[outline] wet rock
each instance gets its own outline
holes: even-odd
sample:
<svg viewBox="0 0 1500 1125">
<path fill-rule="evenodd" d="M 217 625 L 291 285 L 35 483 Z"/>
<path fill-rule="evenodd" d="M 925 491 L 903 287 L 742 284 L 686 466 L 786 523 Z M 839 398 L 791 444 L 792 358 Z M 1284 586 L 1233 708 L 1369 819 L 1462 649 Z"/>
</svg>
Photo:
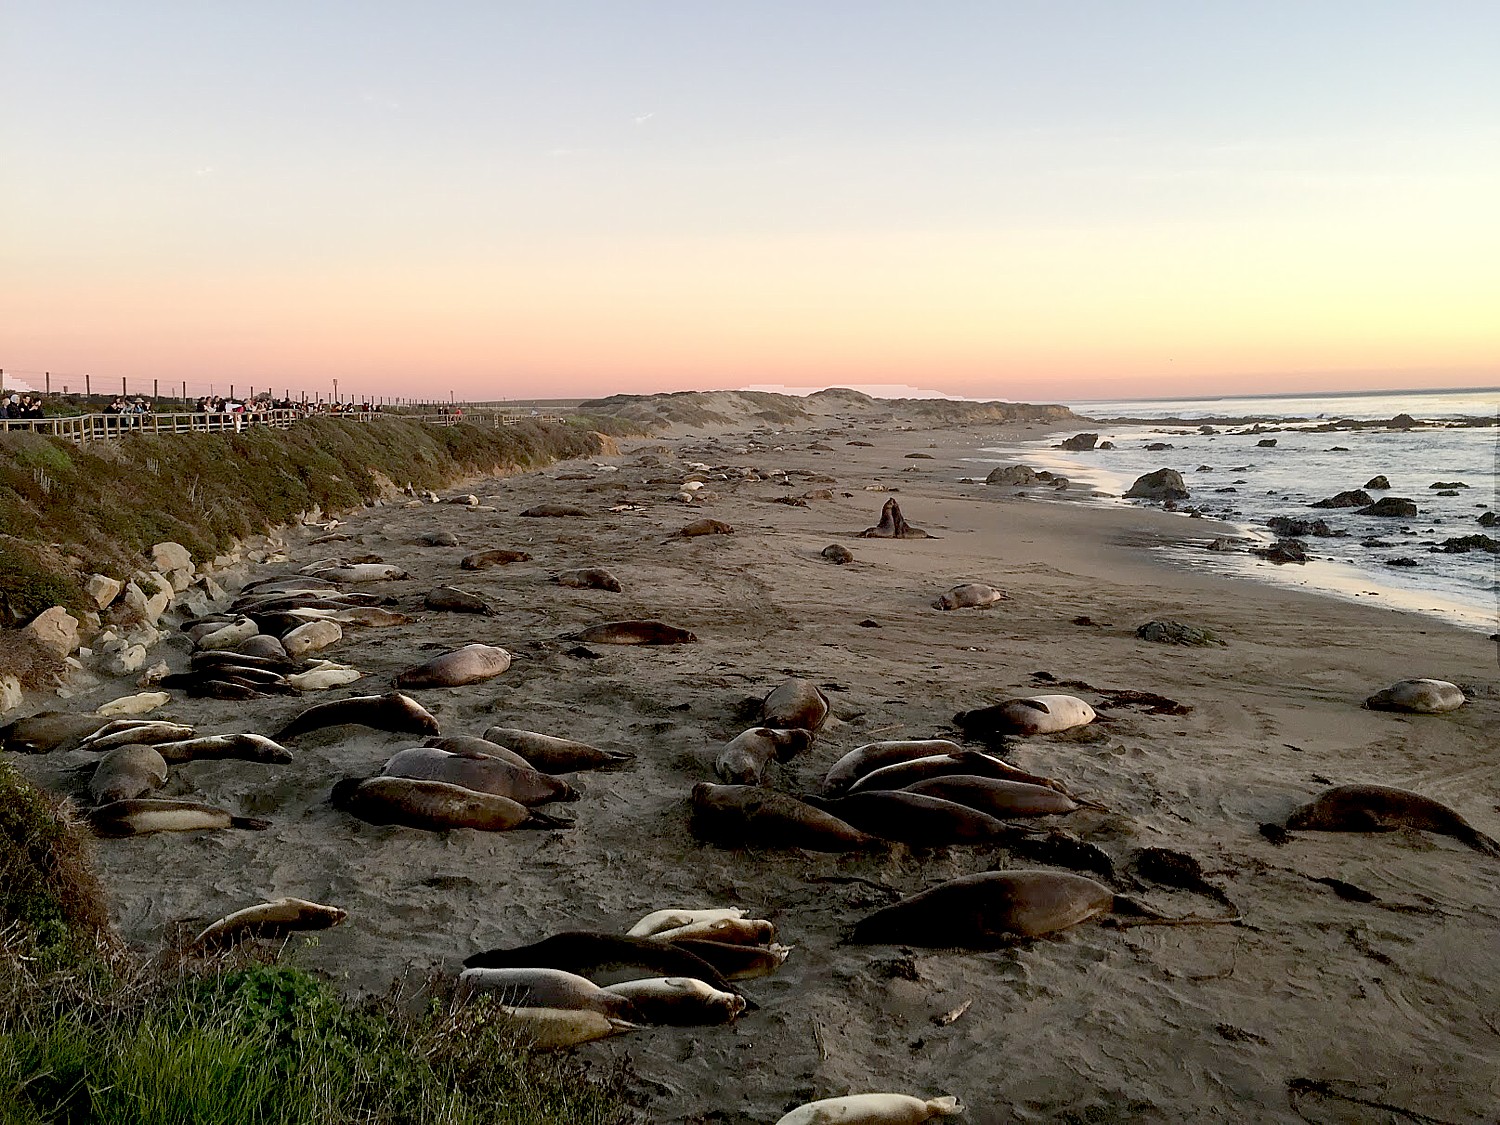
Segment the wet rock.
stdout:
<svg viewBox="0 0 1500 1125">
<path fill-rule="evenodd" d="M 1128 498 L 1140 498 L 1156 500 L 1177 500 L 1188 499 L 1190 495 L 1179 472 L 1169 468 L 1164 468 L 1138 478 L 1124 495 Z"/>
<path fill-rule="evenodd" d="M 1483 534 L 1475 534 L 1469 536 L 1448 538 L 1438 547 L 1433 548 L 1434 552 L 1449 553 L 1467 553 L 1475 550 L 1500 555 L 1500 541 Z"/>
<path fill-rule="evenodd" d="M 1436 490 L 1447 490 L 1466 489 L 1470 486 L 1463 482 L 1456 481 L 1454 482 L 1435 482 L 1429 486 L 1429 489 Z"/>
<path fill-rule="evenodd" d="M 1418 515 L 1417 505 L 1410 499 L 1398 497 L 1385 497 L 1358 510 L 1356 514 L 1388 518 L 1412 518 Z"/>
<path fill-rule="evenodd" d="M 1420 424 L 1413 417 L 1406 413 L 1401 413 L 1391 419 L 1388 424 L 1389 427 L 1395 429 L 1410 429 Z"/>
<path fill-rule="evenodd" d="M 1094 449 L 1100 437 L 1097 433 L 1081 433 L 1064 440 L 1061 444 L 1062 449 L 1072 451 L 1089 451 Z"/>
<path fill-rule="evenodd" d="M 1146 446 L 1147 451 L 1153 452 L 1171 450 L 1175 448 L 1172 444 L 1161 442 L 1153 442 Z"/>
<path fill-rule="evenodd" d="M 1386 560 L 1384 564 L 1390 567 L 1407 568 L 1415 567 L 1419 566 L 1418 561 L 1409 557 L 1399 557 Z"/>
<path fill-rule="evenodd" d="M 998 466 L 985 477 L 985 485 L 992 485 L 1026 487 L 1039 483 L 1040 478 L 1035 470 L 1023 464 Z"/>
<path fill-rule="evenodd" d="M 1140 626 L 1134 632 L 1138 638 L 1156 643 L 1171 644 L 1190 646 L 1225 646 L 1226 642 L 1220 639 L 1212 630 L 1170 619 L 1156 619 Z"/>
<path fill-rule="evenodd" d="M 1257 442 L 1257 447 L 1264 448 L 1274 448 L 1277 444 L 1277 439 L 1272 438 L 1268 439 L 1262 439 Z"/>
<path fill-rule="evenodd" d="M 1100 443 L 1097 448 L 1101 450 L 1113 450 L 1117 448 L 1114 442 L 1106 440 Z"/>
<path fill-rule="evenodd" d="M 1332 497 L 1312 503 L 1311 507 L 1325 509 L 1366 506 L 1373 503 L 1373 499 L 1364 490 L 1350 490 L 1339 493 Z"/>
<path fill-rule="evenodd" d="M 1305 563 L 1308 559 L 1305 542 L 1296 538 L 1281 538 L 1269 547 L 1252 549 L 1251 553 L 1276 563 Z"/>
<path fill-rule="evenodd" d="M 1494 511 L 1486 511 L 1478 517 L 1478 523 L 1484 527 L 1493 527 L 1500 523 L 1500 518 Z"/>
<path fill-rule="evenodd" d="M 1365 484 L 1364 489 L 1383 490 L 1387 490 L 1391 487 L 1386 476 L 1382 475 L 1377 475 Z"/>
</svg>

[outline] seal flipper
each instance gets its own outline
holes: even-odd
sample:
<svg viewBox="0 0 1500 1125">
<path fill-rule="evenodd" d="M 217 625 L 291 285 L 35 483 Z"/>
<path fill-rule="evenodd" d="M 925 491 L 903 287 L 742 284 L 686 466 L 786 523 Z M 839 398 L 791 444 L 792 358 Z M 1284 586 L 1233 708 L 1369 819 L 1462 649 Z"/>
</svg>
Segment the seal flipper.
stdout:
<svg viewBox="0 0 1500 1125">
<path fill-rule="evenodd" d="M 1453 835 L 1462 842 L 1477 851 L 1493 857 L 1500 858 L 1500 843 L 1469 825 L 1465 823 L 1455 827 Z"/>
<path fill-rule="evenodd" d="M 269 829 L 272 823 L 269 819 L 237 816 L 230 816 L 230 827 L 258 831 Z"/>
<path fill-rule="evenodd" d="M 576 826 L 574 819 L 560 817 L 542 812 L 533 808 L 528 819 L 516 826 L 523 829 L 568 829 Z"/>
<path fill-rule="evenodd" d="M 1051 714 L 1049 707 L 1043 702 L 1039 700 L 1030 698 L 1023 698 L 1012 701 L 1013 703 L 1029 707 L 1040 711 L 1045 714 Z"/>
</svg>

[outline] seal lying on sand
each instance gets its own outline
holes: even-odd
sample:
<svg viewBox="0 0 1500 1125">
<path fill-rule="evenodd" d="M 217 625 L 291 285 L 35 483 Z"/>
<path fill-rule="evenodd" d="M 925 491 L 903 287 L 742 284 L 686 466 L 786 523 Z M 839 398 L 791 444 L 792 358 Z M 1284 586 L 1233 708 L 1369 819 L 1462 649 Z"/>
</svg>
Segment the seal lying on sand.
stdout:
<svg viewBox="0 0 1500 1125">
<path fill-rule="evenodd" d="M 827 545 L 821 552 L 821 556 L 838 565 L 844 565 L 854 561 L 854 554 L 838 543 Z"/>
<path fill-rule="evenodd" d="M 571 827 L 571 822 L 539 812 L 501 795 L 479 792 L 448 783 L 382 775 L 366 779 L 350 778 L 336 783 L 330 798 L 334 805 L 369 823 L 380 825 L 391 824 L 432 831 L 466 828 L 488 831 L 502 831 L 518 828 L 553 829 Z"/>
<path fill-rule="evenodd" d="M 316 705 L 303 711 L 284 726 L 275 737 L 278 741 L 327 727 L 339 725 L 360 725 L 393 732 L 427 735 L 436 735 L 441 733 L 436 719 L 411 697 L 395 691 L 377 696 L 356 696 Z"/>
<path fill-rule="evenodd" d="M 743 917 L 744 909 L 736 907 L 693 909 L 665 908 L 651 912 L 640 919 L 626 932 L 629 937 L 649 937 L 698 922 L 711 922 L 729 918 L 737 919 Z"/>
<path fill-rule="evenodd" d="M 880 521 L 877 525 L 858 533 L 858 537 L 870 538 L 919 539 L 932 537 L 926 532 L 907 524 L 895 499 L 888 499 L 885 503 Z"/>
<path fill-rule="evenodd" d="M 470 955 L 462 962 L 466 968 L 547 967 L 593 976 L 622 969 L 643 969 L 663 975 L 693 977 L 727 991 L 729 986 L 711 964 L 675 945 L 652 938 L 635 938 L 585 931 L 565 931 L 529 945 L 508 949 L 496 949 Z"/>
<path fill-rule="evenodd" d="M 726 535 L 734 533 L 734 527 L 724 522 L 708 518 L 704 518 L 692 522 L 686 525 L 676 533 L 678 537 L 695 537 L 709 535 Z"/>
<path fill-rule="evenodd" d="M 494 646 L 474 643 L 404 670 L 394 678 L 393 686 L 400 688 L 454 687 L 483 682 L 503 674 L 511 666 L 511 656 L 507 650 Z"/>
<path fill-rule="evenodd" d="M 987 948 L 1014 937 L 1038 937 L 1110 912 L 1116 897 L 1109 887 L 1082 876 L 1057 871 L 986 871 L 947 881 L 859 920 L 852 938 L 857 943 L 885 943 L 940 947 Z"/>
<path fill-rule="evenodd" d="M 697 636 L 689 631 L 665 624 L 657 619 L 606 622 L 586 628 L 574 634 L 569 634 L 566 638 L 587 643 L 627 645 L 668 645 L 690 643 L 697 643 Z"/>
<path fill-rule="evenodd" d="M 776 1125 L 916 1125 L 935 1117 L 960 1115 L 965 1110 L 956 1098 L 947 1096 L 924 1100 L 913 1096 L 891 1093 L 868 1093 L 818 1100 L 798 1107 L 779 1119 Z"/>
<path fill-rule="evenodd" d="M 496 794 L 530 807 L 554 801 L 576 801 L 579 795 L 570 785 L 560 779 L 533 769 L 519 767 L 498 757 L 470 751 L 450 751 L 433 747 L 414 747 L 399 751 L 385 763 L 382 773 L 388 776 L 445 782 L 480 792 Z"/>
<path fill-rule="evenodd" d="M 752 979 L 768 975 L 779 969 L 793 948 L 775 943 L 765 946 L 747 945 L 699 939 L 673 938 L 672 944 L 707 961 L 728 981 Z"/>
<path fill-rule="evenodd" d="M 563 773 L 583 770 L 616 768 L 627 765 L 636 758 L 633 753 L 598 748 L 584 743 L 514 728 L 494 726 L 485 729 L 482 738 L 506 748 L 523 757 L 532 767 L 546 773 Z"/>
<path fill-rule="evenodd" d="M 189 947 L 193 950 L 219 950 L 246 940 L 257 938 L 277 940 L 297 931 L 326 929 L 339 924 L 347 918 L 347 910 L 288 896 L 271 902 L 261 903 L 232 913 L 212 923 L 194 938 Z"/>
<path fill-rule="evenodd" d="M 104 751 L 129 744 L 145 744 L 151 745 L 193 737 L 195 730 L 192 726 L 164 721 L 142 720 L 115 720 L 105 724 L 80 742 L 78 748 L 95 751 Z"/>
<path fill-rule="evenodd" d="M 497 548 L 492 548 L 469 554 L 460 561 L 460 568 L 467 570 L 481 570 L 491 566 L 502 565 L 523 561 L 529 561 L 531 557 L 528 552 Z"/>
<path fill-rule="evenodd" d="M 799 847 L 817 851 L 842 852 L 881 846 L 879 839 L 858 829 L 834 815 L 785 794 L 753 785 L 718 785 L 700 781 L 692 790 L 692 829 L 695 835 L 721 846 Z"/>
<path fill-rule="evenodd" d="M 1033 735 L 1057 733 L 1093 722 L 1097 715 L 1090 705 L 1077 697 L 1065 695 L 1045 695 L 1008 700 L 992 706 L 958 713 L 953 719 L 969 738 L 978 738 L 997 735 Z"/>
<path fill-rule="evenodd" d="M 553 577 L 553 581 L 562 586 L 573 588 L 595 588 L 615 592 L 621 592 L 621 586 L 618 580 L 606 569 L 594 567 L 570 570 L 559 573 Z"/>
<path fill-rule="evenodd" d="M 425 596 L 423 604 L 425 608 L 436 611 L 474 613 L 489 616 L 495 616 L 496 612 L 481 596 L 450 586 L 442 586 L 434 589 Z"/>
<path fill-rule="evenodd" d="M 867 773 L 886 765 L 935 755 L 961 752 L 963 748 L 958 743 L 942 739 L 921 740 L 888 740 L 864 744 L 845 754 L 829 769 L 823 780 L 822 786 L 825 794 L 837 795 Z"/>
<path fill-rule="evenodd" d="M 103 716 L 48 711 L 13 721 L 0 728 L 0 748 L 19 753 L 45 753 L 70 745 L 95 733 L 117 721 Z"/>
<path fill-rule="evenodd" d="M 967 583 L 953 586 L 932 603 L 934 607 L 943 610 L 954 610 L 962 608 L 983 608 L 1005 599 L 1005 595 L 987 584 L 979 583 Z"/>
<path fill-rule="evenodd" d="M 850 794 L 878 790 L 901 790 L 931 779 L 962 775 L 1001 779 L 1052 789 L 1064 794 L 1065 786 L 1051 779 L 1028 773 L 991 754 L 965 749 L 950 754 L 930 756 L 892 764 L 870 772 L 859 778 L 844 791 Z"/>
<path fill-rule="evenodd" d="M 1369 709 L 1428 714 L 1448 712 L 1461 707 L 1467 700 L 1458 686 L 1446 681 L 1419 678 L 1399 681 L 1390 687 L 1372 695 L 1365 700 L 1364 706 Z"/>
<path fill-rule="evenodd" d="M 786 680 L 766 695 L 761 706 L 760 718 L 763 726 L 784 729 L 800 729 L 815 733 L 823 726 L 830 713 L 829 701 L 821 689 L 807 679 L 793 677 Z"/>
<path fill-rule="evenodd" d="M 919 846 L 941 846 L 953 844 L 992 842 L 1019 835 L 1021 831 L 982 811 L 951 801 L 903 790 L 872 790 L 853 794 L 835 800 L 812 798 L 822 808 L 857 828 L 883 839 Z"/>
<path fill-rule="evenodd" d="M 143 797 L 166 783 L 169 771 L 167 763 L 154 746 L 135 744 L 119 746 L 109 751 L 98 761 L 88 786 L 90 794 L 96 804 L 101 804 Z"/>
<path fill-rule="evenodd" d="M 608 992 L 586 977 L 558 968 L 536 967 L 489 968 L 467 968 L 460 973 L 454 999 L 461 1002 L 481 993 L 493 994 L 500 1003 L 516 1007 L 595 1011 L 614 1018 L 630 1020 L 635 1019 L 633 1006 L 627 998 Z"/>
<path fill-rule="evenodd" d="M 199 760 L 217 760 L 232 759 L 271 764 L 286 764 L 293 760 L 292 752 L 272 739 L 251 733 L 237 733 L 228 735 L 208 736 L 157 743 L 154 747 L 168 764 L 177 764 Z"/>
<path fill-rule="evenodd" d="M 88 821 L 95 834 L 105 837 L 124 837 L 166 831 L 189 831 L 231 828 L 262 830 L 269 828 L 271 822 L 263 819 L 236 816 L 223 809 L 198 802 L 152 798 L 114 801 L 89 811 Z"/>
<path fill-rule="evenodd" d="M 905 791 L 939 798 L 963 804 L 998 818 L 1062 815 L 1076 810 L 1080 806 L 1069 797 L 1051 788 L 997 778 L 969 775 L 952 775 L 932 778 L 910 785 Z"/>
<path fill-rule="evenodd" d="M 522 517 L 539 518 L 588 518 L 591 513 L 577 506 L 555 503 L 543 503 L 527 509 L 519 513 Z"/>
<path fill-rule="evenodd" d="M 765 725 L 744 731 L 729 742 L 719 754 L 714 767 L 716 775 L 727 783 L 748 784 L 761 784 L 766 772 L 772 761 L 786 762 L 812 745 L 812 732 L 802 729 L 776 729 Z"/>
<path fill-rule="evenodd" d="M 731 1022 L 744 1011 L 746 1004 L 744 997 L 732 992 L 718 990 L 700 979 L 689 977 L 659 977 L 629 981 L 607 986 L 602 990 L 630 1003 L 634 1010 L 634 1020 L 650 1024 L 676 1026 L 710 1026 Z"/>
<path fill-rule="evenodd" d="M 1408 828 L 1424 830 L 1453 837 L 1484 854 L 1500 857 L 1500 843 L 1476 830 L 1457 812 L 1434 800 L 1412 792 L 1388 786 L 1357 784 L 1340 786 L 1327 790 L 1310 803 L 1294 811 L 1286 822 L 1286 828 L 1296 830 L 1377 832 Z"/>
</svg>

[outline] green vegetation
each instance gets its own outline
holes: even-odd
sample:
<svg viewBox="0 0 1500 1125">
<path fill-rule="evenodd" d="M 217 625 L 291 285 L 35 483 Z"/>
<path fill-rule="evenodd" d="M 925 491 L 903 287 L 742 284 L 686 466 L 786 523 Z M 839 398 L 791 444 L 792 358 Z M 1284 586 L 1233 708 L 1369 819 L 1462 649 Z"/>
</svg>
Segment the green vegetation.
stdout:
<svg viewBox="0 0 1500 1125">
<path fill-rule="evenodd" d="M 88 839 L 59 802 L 28 783 L 9 765 L 0 761 L 0 1125 L 329 1125 L 342 1122 L 388 1125 L 614 1125 L 633 1120 L 618 1074 L 603 1081 L 589 1079 L 580 1063 L 524 1050 L 487 1006 L 456 1010 L 440 996 L 415 1013 L 393 998 L 354 1005 L 332 986 L 293 966 L 214 963 L 195 965 L 144 964 L 122 951 L 110 932 L 101 892 L 89 863 Z"/>
</svg>

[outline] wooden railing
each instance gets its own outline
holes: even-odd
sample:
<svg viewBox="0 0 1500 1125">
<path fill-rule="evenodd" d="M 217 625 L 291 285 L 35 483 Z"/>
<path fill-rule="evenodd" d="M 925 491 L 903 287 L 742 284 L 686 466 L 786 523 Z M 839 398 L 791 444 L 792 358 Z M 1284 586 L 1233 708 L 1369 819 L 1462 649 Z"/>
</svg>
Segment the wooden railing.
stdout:
<svg viewBox="0 0 1500 1125">
<path fill-rule="evenodd" d="M 556 414 L 525 414 L 475 410 L 459 414 L 396 415 L 373 411 L 351 411 L 325 414 L 309 413 L 294 409 L 277 409 L 251 412 L 219 413 L 184 413 L 90 414 L 18 419 L 0 419 L 0 432 L 18 430 L 41 433 L 80 443 L 91 441 L 116 439 L 132 434 L 176 434 L 194 432 L 238 432 L 254 425 L 285 429 L 299 418 L 325 416 L 367 422 L 386 417 L 400 417 L 437 425 L 450 426 L 466 421 L 472 424 L 502 426 L 526 421 L 560 423 L 566 419 Z"/>
</svg>

